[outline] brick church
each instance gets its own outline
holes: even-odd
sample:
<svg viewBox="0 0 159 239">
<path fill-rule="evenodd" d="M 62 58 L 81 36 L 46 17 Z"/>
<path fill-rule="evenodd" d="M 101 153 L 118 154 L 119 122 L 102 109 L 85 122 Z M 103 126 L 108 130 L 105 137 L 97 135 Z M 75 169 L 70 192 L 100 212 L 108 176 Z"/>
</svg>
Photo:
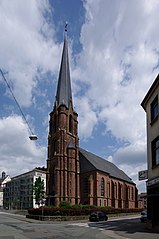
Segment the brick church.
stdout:
<svg viewBox="0 0 159 239">
<path fill-rule="evenodd" d="M 47 178 L 46 192 L 47 190 L 48 204 L 51 205 L 58 206 L 61 201 L 69 201 L 71 205 L 78 204 L 87 204 L 99 206 L 111 206 L 117 208 L 135 208 L 137 205 L 137 189 L 135 184 L 125 173 L 112 163 L 98 156 L 79 147 L 78 130 L 78 115 L 73 106 L 70 72 L 68 54 L 67 30 L 65 30 L 63 49 L 60 69 L 55 100 L 53 110 L 50 115 L 48 141 Z"/>
</svg>

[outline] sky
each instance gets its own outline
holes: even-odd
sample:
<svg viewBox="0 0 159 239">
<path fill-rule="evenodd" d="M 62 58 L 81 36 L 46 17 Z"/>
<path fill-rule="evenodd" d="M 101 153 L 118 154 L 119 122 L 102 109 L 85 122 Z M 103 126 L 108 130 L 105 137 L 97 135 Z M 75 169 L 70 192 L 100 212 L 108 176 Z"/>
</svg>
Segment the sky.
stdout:
<svg viewBox="0 0 159 239">
<path fill-rule="evenodd" d="M 146 191 L 145 181 L 138 181 L 138 172 L 147 169 L 146 142 L 146 115 L 140 104 L 157 75 L 159 67 L 159 14 L 159 0 L 153 0 L 95 0 L 27 0 L 24 5 L 22 0 L 0 0 L 0 66 L 26 118 L 33 133 L 38 136 L 38 141 L 29 141 L 30 131 L 2 77 L 0 77 L 0 172 L 4 171 L 12 177 L 31 170 L 35 167 L 46 166 L 47 154 L 47 143 L 49 115 L 53 108 L 61 59 L 65 23 L 68 22 L 68 34 L 69 56 L 74 109 L 78 112 L 79 130 L 79 143 L 81 147 L 112 162 L 125 172 L 136 184 L 140 193 Z"/>
</svg>

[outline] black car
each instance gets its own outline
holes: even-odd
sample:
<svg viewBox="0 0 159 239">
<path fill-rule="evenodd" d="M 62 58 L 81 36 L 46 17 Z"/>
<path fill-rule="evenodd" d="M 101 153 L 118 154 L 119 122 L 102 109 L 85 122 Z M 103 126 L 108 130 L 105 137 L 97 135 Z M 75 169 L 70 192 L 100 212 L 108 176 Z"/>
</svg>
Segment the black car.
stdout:
<svg viewBox="0 0 159 239">
<path fill-rule="evenodd" d="M 147 210 L 145 208 L 141 213 L 140 221 L 143 222 L 147 222 Z"/>
<path fill-rule="evenodd" d="M 89 217 L 89 221 L 91 222 L 106 221 L 108 220 L 108 217 L 104 212 L 100 211 L 95 211 L 97 212 L 92 212 Z"/>
</svg>

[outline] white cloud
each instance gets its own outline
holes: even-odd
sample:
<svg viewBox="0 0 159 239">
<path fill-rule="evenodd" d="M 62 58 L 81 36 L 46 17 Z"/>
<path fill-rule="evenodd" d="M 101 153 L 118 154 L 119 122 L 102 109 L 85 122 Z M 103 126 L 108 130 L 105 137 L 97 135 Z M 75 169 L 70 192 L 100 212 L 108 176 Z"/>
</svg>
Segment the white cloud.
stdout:
<svg viewBox="0 0 159 239">
<path fill-rule="evenodd" d="M 136 166 L 140 166 L 146 163 L 146 143 L 142 142 L 143 141 L 139 142 L 138 141 L 135 143 L 131 144 L 124 147 L 124 146 L 119 148 L 115 153 L 113 158 L 115 163 L 119 165 L 121 164 L 125 164 L 132 165 L 132 167 Z"/>
<path fill-rule="evenodd" d="M 78 117 L 79 125 L 79 134 L 80 138 L 84 140 L 92 136 L 92 132 L 94 128 L 97 123 L 97 118 L 96 113 L 92 110 L 90 106 L 87 98 L 84 97 L 80 99 L 75 98 L 75 102 L 78 107 L 76 108 L 78 109 L 77 111 L 79 115 Z"/>
<path fill-rule="evenodd" d="M 60 45 L 54 42 L 53 38 L 54 34 L 54 25 L 49 26 L 49 22 L 46 21 L 46 16 L 47 14 L 49 19 L 50 10 L 49 6 L 48 1 L 42 0 L 36 1 L 28 0 L 25 4 L 25 8 L 23 2 L 19 0 L 10 1 L 6 0 L 2 0 L 0 3 L 0 29 L 1 33 L 0 40 L 0 49 L 1 53 L 0 58 L 0 66 L 3 70 L 9 72 L 6 76 L 12 85 L 16 97 L 20 103 L 24 106 L 30 106 L 32 99 L 32 94 L 33 90 L 36 86 L 38 80 L 42 80 L 41 77 L 41 73 L 45 73 L 48 71 L 55 72 L 57 71 L 60 59 L 59 52 Z"/>
<path fill-rule="evenodd" d="M 41 166 L 45 166 L 46 160 L 46 148 L 42 147 L 29 139 L 29 133 L 27 127 L 27 125 L 23 122 L 22 118 L 16 115 L 13 115 L 6 118 L 4 118 L 0 119 L 0 150 L 1 154 L 0 167 L 0 172 L 4 171 L 8 174 L 12 176 L 15 175 L 25 172 L 34 168 L 34 167 Z"/>
<path fill-rule="evenodd" d="M 145 170 L 146 158 L 146 129 L 145 120 L 146 116 L 140 104 L 150 86 L 158 73 L 158 67 L 159 57 L 158 50 L 159 46 L 158 37 L 159 20 L 158 16 L 159 6 L 159 2 L 143 0 L 139 1 L 119 1 L 101 0 L 95 1 L 89 0 L 85 0 L 84 5 L 86 10 L 85 23 L 82 27 L 81 34 L 81 42 L 83 50 L 78 57 L 79 75 L 77 91 L 80 92 L 80 84 L 87 84 L 88 88 L 83 97 L 87 98 L 88 108 L 92 109 L 98 120 L 105 123 L 105 134 L 109 131 L 118 139 L 124 140 L 130 144 L 126 147 L 120 147 L 114 155 L 113 161 L 120 165 L 124 163 L 130 166 L 130 171 L 137 173 L 139 164 Z M 92 128 L 99 122 L 92 122 Z M 85 129 L 81 125 L 80 129 L 83 133 Z"/>
</svg>

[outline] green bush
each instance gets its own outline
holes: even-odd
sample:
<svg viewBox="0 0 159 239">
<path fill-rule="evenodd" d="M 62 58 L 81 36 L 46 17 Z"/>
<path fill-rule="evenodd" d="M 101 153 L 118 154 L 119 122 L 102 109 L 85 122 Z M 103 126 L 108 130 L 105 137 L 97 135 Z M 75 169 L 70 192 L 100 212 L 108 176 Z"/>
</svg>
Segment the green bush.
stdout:
<svg viewBox="0 0 159 239">
<path fill-rule="evenodd" d="M 62 208 L 71 208 L 70 202 L 68 201 L 61 201 L 59 207 Z"/>
<path fill-rule="evenodd" d="M 136 209 L 138 208 L 132 209 L 123 209 L 108 207 L 99 207 L 87 205 L 73 205 L 75 206 L 71 206 L 68 208 L 64 207 L 58 208 L 52 207 L 44 207 L 42 212 L 42 208 L 30 209 L 28 211 L 29 214 L 32 215 L 42 215 L 43 212 L 44 217 L 45 216 L 77 216 L 90 215 L 90 213 L 96 211 L 101 210 L 107 214 L 111 214 L 128 213 L 134 213 L 141 212 L 141 209 Z M 69 206 L 69 204 L 62 203 L 62 206 Z"/>
</svg>

